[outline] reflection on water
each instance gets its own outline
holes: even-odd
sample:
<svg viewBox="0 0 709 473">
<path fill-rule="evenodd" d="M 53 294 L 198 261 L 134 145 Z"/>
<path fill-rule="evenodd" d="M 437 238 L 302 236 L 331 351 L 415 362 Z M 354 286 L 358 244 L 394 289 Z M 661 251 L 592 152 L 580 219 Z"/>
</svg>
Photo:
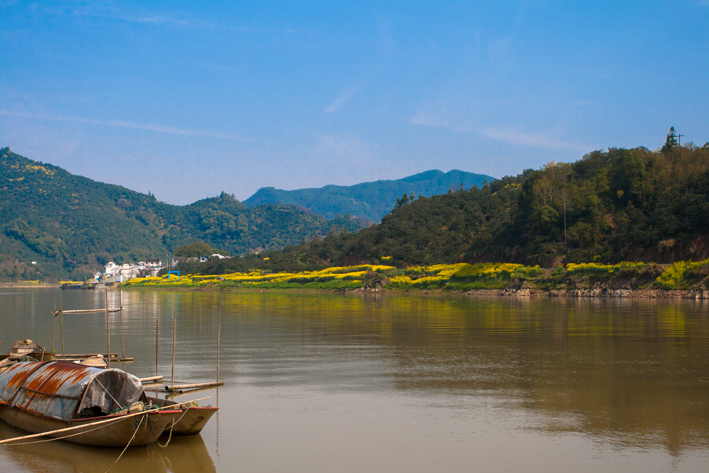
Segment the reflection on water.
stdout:
<svg viewBox="0 0 709 473">
<path fill-rule="evenodd" d="M 93 448 L 65 442 L 52 441 L 36 444 L 8 447 L 3 450 L 2 462 L 7 462 L 1 471 L 62 472 L 106 472 L 121 454 L 121 449 Z M 156 444 L 151 447 L 128 449 L 111 471 L 120 472 L 138 472 L 142 471 L 161 472 L 193 471 L 198 472 L 216 471 L 203 439 L 198 435 L 188 437 L 174 437 L 165 449 Z M 23 434 L 0 422 L 0 437 L 6 438 Z M 167 439 L 163 438 L 160 442 L 164 444 Z"/>
<path fill-rule="evenodd" d="M 172 318 L 178 319 L 176 379 L 203 382 L 216 377 L 216 306 L 222 306 L 220 377 L 227 383 L 223 388 L 194 394 L 192 398 L 214 396 L 207 402 L 222 408 L 199 437 L 173 439 L 168 448 L 130 449 L 112 471 L 350 471 L 470 471 L 472 465 L 491 471 L 572 469 L 576 471 L 704 471 L 709 457 L 709 303 L 620 300 L 511 299 L 255 292 L 219 293 L 123 292 L 125 353 L 136 359 L 124 368 L 141 377 L 155 374 L 155 320 L 160 319 L 160 374 L 170 377 Z M 103 307 L 103 292 L 36 290 L 7 290 L 0 297 L 3 348 L 16 339 L 28 337 L 51 346 L 52 326 L 49 311 L 61 299 L 64 308 Z M 105 471 L 120 453 L 112 449 L 94 449 L 58 442 L 0 449 L 0 464 L 16 471 Z M 66 316 L 64 321 L 66 352 L 106 351 L 104 315 Z M 118 315 L 112 317 L 112 352 L 121 351 Z M 18 435 L 10 427 L 1 426 L 0 436 Z M 109 292 L 110 304 L 118 304 L 118 293 Z"/>
</svg>

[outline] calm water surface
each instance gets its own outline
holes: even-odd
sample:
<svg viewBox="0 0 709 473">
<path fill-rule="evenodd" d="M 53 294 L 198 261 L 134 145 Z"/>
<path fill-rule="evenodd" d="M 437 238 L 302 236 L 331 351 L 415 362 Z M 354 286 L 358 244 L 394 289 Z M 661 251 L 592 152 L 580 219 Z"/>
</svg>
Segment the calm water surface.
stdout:
<svg viewBox="0 0 709 473">
<path fill-rule="evenodd" d="M 490 299 L 279 293 L 140 292 L 122 292 L 125 353 L 136 360 L 123 368 L 140 377 L 155 375 L 156 321 L 160 320 L 160 375 L 171 376 L 172 318 L 177 318 L 176 380 L 201 382 L 216 378 L 217 306 L 222 310 L 220 376 L 226 386 L 177 399 L 213 396 L 202 404 L 220 405 L 220 412 L 197 438 L 173 438 L 169 446 L 129 449 L 111 472 L 165 471 L 322 472 L 599 472 L 709 472 L 709 303 L 606 300 Z M 65 309 L 103 307 L 103 292 L 0 288 L 0 351 L 7 351 L 14 340 L 28 337 L 52 349 L 52 307 L 60 301 Z M 54 442 L 0 448 L 0 472 L 105 472 L 121 451 Z M 106 318 L 101 314 L 64 316 L 65 351 L 69 353 L 106 351 Z M 117 313 L 111 320 L 111 352 L 121 352 L 120 323 Z M 22 434 L 0 423 L 0 438 Z M 118 304 L 119 293 L 109 292 L 110 305 Z M 61 351 L 58 322 L 54 348 Z"/>
</svg>

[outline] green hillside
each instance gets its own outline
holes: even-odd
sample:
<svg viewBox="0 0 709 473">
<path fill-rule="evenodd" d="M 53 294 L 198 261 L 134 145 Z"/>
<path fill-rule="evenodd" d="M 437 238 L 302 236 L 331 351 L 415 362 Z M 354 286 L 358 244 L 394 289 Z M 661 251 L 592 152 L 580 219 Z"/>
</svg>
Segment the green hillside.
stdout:
<svg viewBox="0 0 709 473">
<path fill-rule="evenodd" d="M 0 150 L 0 280 L 13 279 L 78 278 L 89 275 L 110 260 L 120 263 L 155 257 L 164 259 L 175 247 L 195 241 L 203 241 L 214 247 L 236 254 L 278 249 L 318 235 L 327 235 L 333 227 L 349 231 L 358 231 L 363 223 L 348 216 L 332 220 L 305 212 L 295 206 L 283 205 L 270 205 L 248 208 L 227 194 L 202 200 L 186 206 L 174 206 L 157 201 L 155 197 L 72 174 L 58 167 L 27 159 L 5 148 Z"/>
<path fill-rule="evenodd" d="M 247 258 L 188 267 L 189 271 L 210 274 L 248 270 L 252 268 L 293 271 L 371 263 L 405 266 L 463 262 L 512 262 L 554 267 L 564 263 L 635 261 L 651 261 L 662 263 L 709 258 L 709 142 L 700 148 L 690 144 L 679 147 L 675 139 L 668 135 L 668 142 L 662 150 L 651 151 L 643 147 L 592 152 L 573 163 L 550 163 L 538 170 L 527 170 L 518 176 L 501 178 L 484 187 L 416 200 L 402 205 L 383 218 L 381 223 L 356 233 L 334 236 L 263 255 L 269 260 Z"/>
<path fill-rule="evenodd" d="M 440 194 L 444 194 L 453 189 L 460 189 L 461 184 L 466 190 L 474 186 L 481 187 L 484 181 L 490 182 L 495 179 L 490 176 L 454 170 L 447 173 L 437 170 L 431 170 L 398 180 L 383 180 L 358 184 L 351 186 L 339 186 L 331 185 L 320 188 L 300 189 L 291 191 L 276 189 L 272 187 L 262 188 L 244 202 L 247 207 L 279 203 L 296 205 L 304 208 L 310 212 L 330 218 L 338 214 L 349 214 L 377 222 L 393 208 L 396 202 L 403 194 L 428 197 Z"/>
</svg>

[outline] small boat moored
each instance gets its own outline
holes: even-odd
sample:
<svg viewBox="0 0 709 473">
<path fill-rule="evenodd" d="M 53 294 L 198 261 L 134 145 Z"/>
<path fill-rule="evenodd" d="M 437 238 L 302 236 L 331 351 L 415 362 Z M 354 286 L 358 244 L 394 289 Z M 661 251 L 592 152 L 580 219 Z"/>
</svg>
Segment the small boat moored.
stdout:
<svg viewBox="0 0 709 473">
<path fill-rule="evenodd" d="M 31 361 L 16 363 L 6 368 L 0 375 L 0 419 L 17 428 L 36 434 L 75 427 L 71 434 L 57 433 L 49 436 L 85 445 L 111 447 L 144 446 L 155 442 L 163 433 L 165 429 L 177 421 L 179 417 L 187 414 L 178 406 L 174 409 L 160 409 L 157 405 L 149 403 L 139 379 L 119 369 L 104 369 L 60 361 L 42 362 Z M 110 421 L 97 426 L 98 421 Z M 143 412 L 144 416 L 134 415 Z"/>
<path fill-rule="evenodd" d="M 28 361 L 32 358 L 38 361 L 53 361 L 55 358 L 53 354 L 45 352 L 44 348 L 35 342 L 29 339 L 25 339 L 15 342 L 12 346 L 8 354 L 0 354 L 0 362 L 6 360 L 15 361 L 21 360 Z M 0 363 L 0 367 L 4 365 Z"/>
</svg>

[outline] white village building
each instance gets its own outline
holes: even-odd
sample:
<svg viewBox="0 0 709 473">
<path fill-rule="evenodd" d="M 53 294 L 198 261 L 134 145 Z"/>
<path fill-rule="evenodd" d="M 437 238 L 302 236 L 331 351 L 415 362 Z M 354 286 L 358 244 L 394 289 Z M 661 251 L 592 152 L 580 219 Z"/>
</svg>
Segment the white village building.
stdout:
<svg viewBox="0 0 709 473">
<path fill-rule="evenodd" d="M 104 274 L 107 282 L 122 282 L 135 277 L 142 276 L 157 276 L 159 272 L 163 267 L 162 262 L 158 259 L 150 259 L 144 262 L 142 261 L 135 264 L 126 264 L 118 265 L 111 261 L 106 265 Z"/>
</svg>

